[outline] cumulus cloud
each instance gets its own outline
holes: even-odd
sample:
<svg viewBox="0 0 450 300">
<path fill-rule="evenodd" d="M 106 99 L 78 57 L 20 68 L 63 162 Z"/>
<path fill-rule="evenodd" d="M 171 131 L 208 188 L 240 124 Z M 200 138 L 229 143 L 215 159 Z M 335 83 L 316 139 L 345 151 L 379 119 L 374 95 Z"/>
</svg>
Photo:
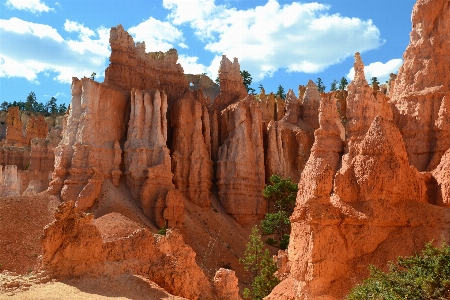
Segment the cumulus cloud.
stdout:
<svg viewBox="0 0 450 300">
<path fill-rule="evenodd" d="M 176 25 L 189 24 L 194 30 L 199 39 L 206 42 L 205 49 L 217 54 L 212 64 L 216 64 L 222 54 L 226 54 L 229 58 L 238 57 L 242 67 L 250 72 L 256 81 L 270 75 L 283 68 L 289 72 L 315 73 L 323 71 L 328 67 L 339 62 L 352 55 L 357 51 L 362 52 L 381 46 L 384 42 L 380 37 L 380 32 L 371 20 L 364 20 L 342 16 L 338 14 L 328 14 L 330 6 L 317 3 L 303 3 L 295 2 L 281 6 L 276 0 L 269 0 L 265 5 L 246 10 L 239 10 L 221 5 L 215 5 L 214 0 L 163 0 L 163 6 L 170 11 L 168 18 Z"/>
<path fill-rule="evenodd" d="M 14 9 L 23 10 L 29 11 L 33 13 L 37 13 L 53 11 L 54 9 L 49 7 L 43 2 L 39 0 L 7 0 L 6 3 L 7 7 Z"/>
<path fill-rule="evenodd" d="M 128 32 L 132 35 L 135 42 L 140 41 L 144 41 L 146 46 L 146 52 L 162 51 L 166 51 L 172 48 L 176 45 L 182 48 L 188 48 L 184 41 L 183 35 L 181 31 L 168 22 L 163 22 L 150 17 L 149 19 L 135 26 L 128 29 Z"/>
<path fill-rule="evenodd" d="M 12 18 L 8 20 L 0 20 L 0 43 L 2 46 L 0 49 L 0 77 L 23 77 L 30 81 L 37 83 L 38 74 L 43 73 L 56 72 L 55 80 L 64 83 L 70 83 L 73 76 L 81 77 L 88 76 L 94 71 L 99 73 L 105 68 L 106 60 L 109 55 L 109 51 L 107 47 L 107 38 L 106 30 L 101 28 L 90 38 L 85 34 L 90 34 L 90 32 L 78 26 L 78 30 L 81 38 L 75 41 L 63 39 L 57 30 L 47 25 L 29 22 L 16 18 Z M 77 26 L 68 26 L 70 31 Z M 94 37 L 99 35 L 99 39 Z M 80 55 L 81 52 L 86 55 Z"/>
<path fill-rule="evenodd" d="M 180 63 L 183 68 L 185 74 L 198 74 L 207 73 L 208 71 L 208 67 L 200 63 L 198 63 L 198 57 L 194 56 L 190 56 L 183 54 L 182 54 L 178 56 L 178 63 Z"/>
<path fill-rule="evenodd" d="M 389 75 L 392 73 L 397 74 L 398 70 L 402 64 L 403 60 L 399 58 L 397 59 L 392 59 L 385 63 L 379 62 L 374 62 L 370 64 L 364 68 L 366 80 L 370 82 L 372 77 L 377 77 L 378 82 L 385 83 L 389 79 Z M 353 80 L 355 72 L 354 73 L 354 68 L 351 68 L 346 76 L 351 80 Z"/>
</svg>

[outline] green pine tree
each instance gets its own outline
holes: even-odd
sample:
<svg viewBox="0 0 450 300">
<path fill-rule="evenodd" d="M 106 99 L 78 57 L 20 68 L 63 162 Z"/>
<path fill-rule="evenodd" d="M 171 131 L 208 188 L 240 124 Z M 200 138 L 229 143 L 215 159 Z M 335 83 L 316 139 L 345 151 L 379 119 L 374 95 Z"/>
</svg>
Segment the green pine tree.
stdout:
<svg viewBox="0 0 450 300">
<path fill-rule="evenodd" d="M 257 226 L 254 226 L 252 230 L 244 255 L 244 258 L 240 259 L 240 263 L 244 264 L 244 269 L 250 273 L 252 277 L 251 289 L 244 289 L 244 298 L 248 299 L 257 300 L 263 299 L 265 296 L 269 295 L 272 290 L 280 281 L 274 274 L 277 270 L 276 264 L 265 247 Z"/>
<path fill-rule="evenodd" d="M 317 83 L 318 91 L 320 92 L 324 92 L 326 88 L 326 85 L 325 87 L 321 78 L 317 78 L 316 85 Z"/>
<path fill-rule="evenodd" d="M 336 91 L 337 89 L 338 84 L 337 80 L 334 79 L 332 83 L 331 82 L 330 91 Z"/>
</svg>

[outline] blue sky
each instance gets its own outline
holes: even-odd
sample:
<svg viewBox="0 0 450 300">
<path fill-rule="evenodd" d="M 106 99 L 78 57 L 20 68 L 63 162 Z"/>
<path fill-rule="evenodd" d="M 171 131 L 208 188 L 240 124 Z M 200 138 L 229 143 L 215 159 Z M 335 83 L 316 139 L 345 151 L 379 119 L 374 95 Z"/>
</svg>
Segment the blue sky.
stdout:
<svg viewBox="0 0 450 300">
<path fill-rule="evenodd" d="M 296 93 L 299 84 L 305 85 L 309 79 L 322 78 L 328 90 L 331 82 L 344 76 L 351 78 L 354 52 L 359 51 L 366 66 L 366 77 L 378 76 L 380 82 L 387 80 L 389 73 L 396 73 L 401 64 L 402 55 L 409 42 L 409 35 L 411 28 L 411 13 L 415 0 L 325 0 L 298 2 L 279 0 L 140 0 L 135 1 L 103 0 L 54 1 L 42 0 L 0 0 L 0 102 L 25 100 L 30 91 L 34 91 L 38 101 L 45 103 L 52 95 L 61 103 L 70 103 L 70 77 L 89 77 L 92 72 L 97 72 L 96 80 L 103 81 L 104 69 L 109 65 L 109 28 L 121 24 L 138 41 L 145 41 L 147 51 L 166 51 L 172 47 L 178 50 L 179 60 L 186 73 L 207 73 L 212 79 L 216 78 L 221 55 L 225 54 L 229 58 L 238 57 L 242 70 L 248 70 L 253 78 L 252 86 L 256 91 L 261 83 L 267 92 L 275 91 L 280 83 L 286 90 L 293 89 Z"/>
</svg>

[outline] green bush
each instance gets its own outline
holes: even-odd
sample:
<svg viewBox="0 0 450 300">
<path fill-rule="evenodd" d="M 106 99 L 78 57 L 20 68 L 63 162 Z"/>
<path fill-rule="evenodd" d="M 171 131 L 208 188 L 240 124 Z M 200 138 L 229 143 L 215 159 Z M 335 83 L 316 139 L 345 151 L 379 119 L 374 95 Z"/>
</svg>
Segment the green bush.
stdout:
<svg viewBox="0 0 450 300">
<path fill-rule="evenodd" d="M 158 232 L 159 235 L 166 235 L 167 230 L 164 226 L 163 228 L 161 228 Z"/>
<path fill-rule="evenodd" d="M 266 186 L 263 192 L 264 197 L 268 200 L 268 212 L 262 222 L 262 228 L 263 234 L 274 234 L 276 242 L 268 245 L 276 246 L 279 245 L 279 248 L 286 249 L 289 243 L 290 223 L 289 217 L 292 213 L 294 208 L 298 186 L 289 179 L 284 179 L 277 175 L 271 175 L 270 180 L 271 184 Z M 271 209 L 275 211 L 271 214 Z"/>
<path fill-rule="evenodd" d="M 440 248 L 433 247 L 430 241 L 426 246 L 422 253 L 417 255 L 403 258 L 399 256 L 397 264 L 390 262 L 389 267 L 389 272 L 385 273 L 373 266 L 369 266 L 370 272 L 370 277 L 361 284 L 352 289 L 347 298 L 349 300 L 356 300 L 369 299 L 378 300 L 417 299 L 438 300 L 450 299 L 450 247 L 445 244 Z"/>
</svg>

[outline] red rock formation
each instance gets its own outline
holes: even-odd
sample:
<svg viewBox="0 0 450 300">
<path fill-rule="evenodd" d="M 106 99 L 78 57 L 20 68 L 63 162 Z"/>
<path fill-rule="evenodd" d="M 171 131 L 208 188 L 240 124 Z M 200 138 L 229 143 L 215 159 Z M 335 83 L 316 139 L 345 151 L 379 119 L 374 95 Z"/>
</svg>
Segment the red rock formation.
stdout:
<svg viewBox="0 0 450 300">
<path fill-rule="evenodd" d="M 375 116 L 382 115 L 388 119 L 392 119 L 392 112 L 388 104 L 388 98 L 383 93 L 375 91 L 369 86 L 366 80 L 364 72 L 364 66 L 359 53 L 356 53 L 354 66 L 355 74 L 353 81 L 347 87 L 348 91 L 346 113 L 347 122 L 346 125 L 346 134 L 350 137 L 349 144 L 360 140 L 365 134 L 369 128 Z"/>
<path fill-rule="evenodd" d="M 233 271 L 219 270 L 214 289 L 202 271 L 195 263 L 195 254 L 190 247 L 186 245 L 178 232 L 169 230 L 165 236 L 154 235 L 145 229 L 139 229 L 126 236 L 115 238 L 111 235 L 107 241 L 102 241 L 102 236 L 97 226 L 103 227 L 100 220 L 94 225 L 92 221 L 94 215 L 86 214 L 77 209 L 72 202 L 65 202 L 60 205 L 55 215 L 56 220 L 45 228 L 42 239 L 43 251 L 43 267 L 53 277 L 63 278 L 84 275 L 111 274 L 109 275 L 128 273 L 146 276 L 170 293 L 191 299 L 237 299 L 237 281 Z"/>
<path fill-rule="evenodd" d="M 314 140 L 310 134 L 299 127 L 284 120 L 274 122 L 273 120 L 268 126 L 268 141 L 266 163 L 267 176 L 275 174 L 279 175 L 284 178 L 289 178 L 294 182 L 298 182 L 300 178 L 300 175 L 305 166 L 310 154 L 310 150 Z"/>
<path fill-rule="evenodd" d="M 72 88 L 72 100 L 69 111 L 61 142 L 55 149 L 55 167 L 49 189 L 50 193 L 57 194 L 61 193 L 62 200 L 69 201 L 82 200 L 84 208 L 92 204 L 98 196 L 100 185 L 104 178 L 113 178 L 113 172 L 117 170 L 117 158 L 115 162 L 115 146 L 117 141 L 121 141 L 125 136 L 125 113 L 128 100 L 128 96 L 119 90 L 86 78 L 79 80 L 73 77 Z"/>
<path fill-rule="evenodd" d="M 28 121 L 26 127 L 25 138 L 29 141 L 34 138 L 46 138 L 48 131 L 48 125 L 43 116 L 41 115 L 40 115 L 36 118 L 35 116 L 31 116 Z"/>
<path fill-rule="evenodd" d="M 185 76 L 187 81 L 188 81 L 189 86 L 189 90 L 194 91 L 196 91 L 201 90 L 204 95 L 208 100 L 208 106 L 212 100 L 220 93 L 220 86 L 218 85 L 207 76 L 202 74 L 200 75 L 186 74 Z"/>
<path fill-rule="evenodd" d="M 212 185 L 213 171 L 211 158 L 210 129 L 209 113 L 205 105 L 202 105 L 200 101 L 195 99 L 190 91 L 181 98 L 174 102 L 171 112 L 171 123 L 173 130 L 172 151 L 171 155 L 172 161 L 172 170 L 174 174 L 174 181 L 176 188 L 180 190 L 189 200 L 203 207 L 209 207 L 209 196 Z"/>
<path fill-rule="evenodd" d="M 234 217 L 240 224 L 249 224 L 254 222 L 265 215 L 267 208 L 267 203 L 262 194 L 265 184 L 264 157 L 262 130 L 262 118 L 258 103 L 254 100 L 252 96 L 248 97 L 228 107 L 221 112 L 220 121 L 221 133 L 220 131 L 221 142 L 217 164 L 217 173 L 219 192 L 220 200 L 226 211 Z"/>
<path fill-rule="evenodd" d="M 235 300 L 241 299 L 239 295 L 238 279 L 237 278 L 234 271 L 228 269 L 220 268 L 216 273 L 213 280 L 214 291 L 215 291 L 217 296 L 216 300 L 228 300 L 237 299 Z"/>
<path fill-rule="evenodd" d="M 392 120 L 392 113 L 382 92 L 372 93 L 366 83 L 360 58 L 356 55 L 355 69 L 356 73 L 355 80 L 350 84 L 347 102 L 348 131 L 347 150 L 341 161 L 339 154 L 343 149 L 339 136 L 338 115 L 331 94 L 323 94 L 320 115 L 320 128 L 314 132 L 316 139 L 311 151 L 311 155 L 301 177 L 296 207 L 291 219 L 292 228 L 289 249 L 290 275 L 272 293 L 267 299 L 342 299 L 350 289 L 368 275 L 367 266 L 371 263 L 384 268 L 388 260 L 394 260 L 399 256 L 411 255 L 421 250 L 426 242 L 434 240 L 437 244 L 450 238 L 450 211 L 425 203 L 430 197 L 425 183 L 432 180 L 409 165 L 406 148 L 400 132 Z M 446 166 L 444 162 L 434 175 L 439 183 L 445 182 Z"/>
<path fill-rule="evenodd" d="M 301 99 L 302 99 L 302 104 L 303 112 L 302 119 L 314 130 L 319 128 L 319 114 L 318 112 L 320 104 L 320 100 L 321 98 L 316 84 L 310 79 L 307 85 L 306 84 L 304 95 Z"/>
<path fill-rule="evenodd" d="M 213 101 L 212 105 L 215 110 L 220 111 L 227 107 L 229 105 L 245 98 L 248 94 L 246 89 L 243 83 L 243 80 L 240 74 L 240 66 L 237 58 L 234 58 L 233 63 L 224 55 L 222 55 L 222 59 L 220 64 L 219 73 L 218 72 L 220 83 L 220 93 Z"/>
<path fill-rule="evenodd" d="M 299 119 L 301 115 L 301 104 L 299 100 L 295 95 L 292 90 L 288 91 L 286 99 L 286 114 L 282 120 L 270 123 L 267 130 L 268 134 L 266 165 L 267 177 L 276 174 L 286 178 L 290 178 L 294 182 L 299 182 L 300 175 L 305 166 L 310 154 L 310 150 L 313 143 L 313 137 L 309 130 L 304 130 L 309 127 L 304 125 L 303 121 Z M 302 125 L 303 129 L 298 125 Z"/>
<path fill-rule="evenodd" d="M 439 114 L 444 104 L 444 97 L 450 97 L 450 66 L 448 52 L 450 41 L 448 37 L 450 30 L 450 3 L 446 0 L 431 1 L 427 0 L 418 0 L 413 8 L 412 17 L 413 27 L 410 36 L 410 43 L 403 56 L 404 63 L 399 70 L 395 85 L 390 95 L 395 107 L 395 119 L 404 139 L 410 163 L 420 170 L 433 170 L 439 163 L 442 156 L 450 146 L 450 140 L 441 138 L 448 135 L 447 124 L 440 122 Z M 440 144 L 435 144 L 435 140 L 440 140 Z M 449 112 L 445 112 L 447 119 Z"/>
<path fill-rule="evenodd" d="M 262 120 L 267 124 L 271 121 L 275 119 L 277 115 L 276 113 L 276 109 L 277 107 L 275 101 L 275 97 L 273 93 L 268 94 L 270 95 L 265 95 L 265 92 L 263 88 L 259 96 L 260 104 L 259 106 L 262 114 Z"/>
<path fill-rule="evenodd" d="M 123 28 L 121 24 L 116 27 L 112 27 L 110 33 L 110 43 L 111 49 L 110 64 L 105 72 L 105 83 L 115 85 L 126 91 L 131 91 L 132 89 L 147 90 L 152 90 L 157 89 L 166 94 L 169 103 L 179 98 L 184 94 L 188 87 L 187 81 L 183 73 L 183 68 L 177 63 L 178 55 L 176 49 L 171 49 L 166 52 L 153 52 L 145 53 L 145 42 L 135 44 L 131 36 Z"/>
<path fill-rule="evenodd" d="M 157 189 L 165 187 L 169 188 L 173 186 L 172 181 L 173 174 L 171 172 L 169 151 L 166 145 L 167 137 L 167 122 L 166 118 L 167 108 L 167 96 L 157 91 L 149 91 L 133 90 L 131 93 L 131 111 L 128 128 L 127 140 L 124 147 L 125 173 L 127 180 L 127 184 L 130 188 L 135 199 L 139 199 L 139 194 L 143 185 L 145 180 L 150 177 L 158 179 L 158 183 L 149 183 Z M 154 197 L 157 197 L 159 192 L 158 190 Z"/>
<path fill-rule="evenodd" d="M 2 171 L 2 167 L 0 164 L 0 193 L 1 197 L 7 197 L 20 196 L 20 186 L 18 180 L 17 166 L 13 165 L 5 165 L 4 169 Z"/>
<path fill-rule="evenodd" d="M 23 142 L 23 131 L 22 133 L 23 124 L 20 119 L 19 108 L 20 107 L 10 107 L 6 116 L 6 120 L 5 121 L 7 126 L 6 133 L 6 139 L 9 141 L 19 143 L 19 144 Z"/>
</svg>

